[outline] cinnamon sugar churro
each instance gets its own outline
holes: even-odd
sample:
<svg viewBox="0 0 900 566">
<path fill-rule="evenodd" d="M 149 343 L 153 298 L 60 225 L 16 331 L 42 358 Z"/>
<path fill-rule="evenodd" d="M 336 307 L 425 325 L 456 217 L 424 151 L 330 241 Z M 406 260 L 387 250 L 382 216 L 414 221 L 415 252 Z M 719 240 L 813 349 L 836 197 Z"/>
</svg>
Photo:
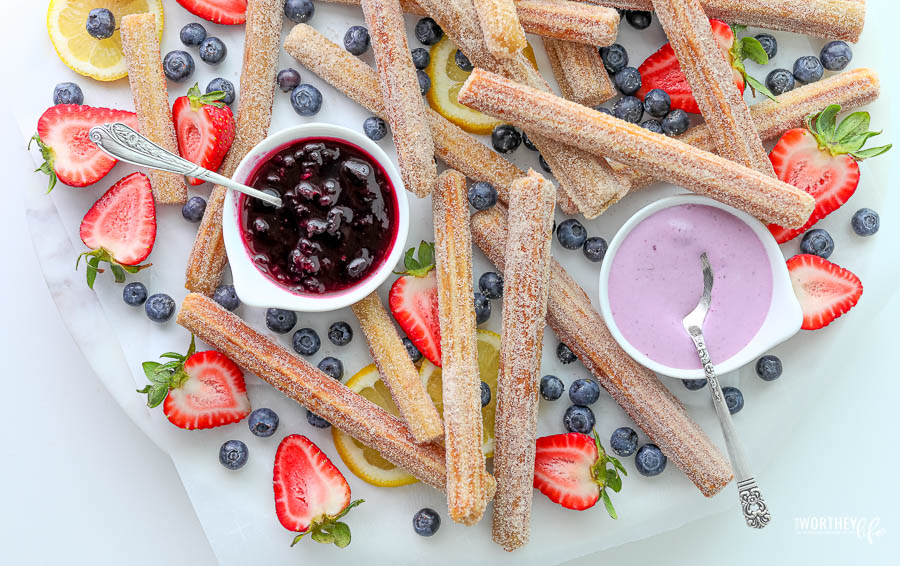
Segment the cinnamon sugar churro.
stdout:
<svg viewBox="0 0 900 566">
<path fill-rule="evenodd" d="M 506 58 L 511 57 L 524 48 L 527 44 L 524 31 L 518 19 L 514 0 L 473 0 L 479 23 L 483 31 L 486 45 L 492 55 L 499 58 Z"/>
<path fill-rule="evenodd" d="M 554 259 L 551 269 L 547 321 L 562 342 L 568 345 L 579 359 L 631 418 L 689 478 L 705 496 L 710 497 L 719 492 L 733 477 L 728 461 L 687 413 L 681 404 L 653 373 L 635 362 L 619 347 L 584 291 Z M 506 242 L 509 236 L 505 214 L 499 206 L 473 215 L 471 220 L 473 240 L 498 269 L 504 270 L 506 262 Z"/>
<path fill-rule="evenodd" d="M 443 405 L 447 478 L 447 494 L 449 514 L 454 521 L 469 525 L 479 522 L 494 490 L 493 477 L 484 475 L 485 461 L 482 449 L 483 429 L 481 410 L 480 381 L 477 359 L 476 331 L 473 301 L 472 248 L 465 177 L 456 171 L 447 170 L 438 179 L 432 195 L 435 231 L 435 252 L 441 341 Z"/>
<path fill-rule="evenodd" d="M 555 77 L 563 97 L 574 102 L 587 106 L 596 106 L 615 96 L 616 91 L 597 49 L 591 46 L 547 38 L 543 43 Z"/>
<path fill-rule="evenodd" d="M 708 152 L 703 151 L 687 144 L 539 90 L 522 85 L 476 67 L 458 94 L 461 103 L 529 129 L 540 132 L 560 142 L 576 143 L 587 150 L 642 169 L 659 178 L 713 198 L 747 212 L 764 221 L 790 227 L 801 226 L 809 217 L 816 203 L 811 195 L 788 184 Z"/>
<path fill-rule="evenodd" d="M 128 71 L 129 82 L 141 132 L 152 141 L 168 151 L 178 155 L 178 147 L 162 63 L 155 16 L 150 13 L 126 15 L 120 23 L 121 43 Z M 186 202 L 188 193 L 184 177 L 173 173 L 152 169 L 148 172 L 155 202 L 159 204 L 180 204 Z"/>
</svg>

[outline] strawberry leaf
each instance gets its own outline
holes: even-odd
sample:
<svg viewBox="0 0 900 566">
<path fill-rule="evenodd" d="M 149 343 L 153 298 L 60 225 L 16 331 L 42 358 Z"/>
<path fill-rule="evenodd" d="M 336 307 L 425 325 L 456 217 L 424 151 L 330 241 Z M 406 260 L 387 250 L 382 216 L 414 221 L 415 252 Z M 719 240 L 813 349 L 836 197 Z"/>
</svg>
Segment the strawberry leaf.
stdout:
<svg viewBox="0 0 900 566">
<path fill-rule="evenodd" d="M 613 519 L 618 519 L 617 514 L 606 490 L 603 490 L 601 496 L 603 500 L 606 509 L 609 515 Z"/>
<path fill-rule="evenodd" d="M 418 249 L 418 259 L 414 259 L 415 248 L 411 248 L 404 254 L 404 265 L 407 270 L 400 272 L 393 272 L 399 275 L 408 275 L 416 277 L 425 277 L 431 270 L 435 268 L 434 259 L 434 244 L 422 240 Z"/>
<path fill-rule="evenodd" d="M 841 143 L 850 138 L 855 137 L 863 133 L 868 132 L 870 123 L 870 115 L 866 112 L 855 112 L 845 117 L 838 126 L 834 136 L 835 141 Z"/>
<path fill-rule="evenodd" d="M 744 37 L 740 39 L 740 50 L 744 57 L 762 65 L 768 64 L 769 60 L 767 53 L 759 41 L 753 37 Z"/>
<path fill-rule="evenodd" d="M 807 128 L 816 140 L 820 150 L 827 151 L 833 156 L 847 154 L 859 161 L 883 154 L 891 148 L 892 144 L 866 149 L 861 149 L 869 138 L 879 135 L 881 132 L 868 131 L 870 124 L 870 115 L 866 112 L 856 112 L 847 116 L 839 125 L 835 125 L 837 115 L 842 108 L 838 105 L 834 104 L 827 107 L 819 113 L 809 115 L 805 120 Z"/>
<path fill-rule="evenodd" d="M 174 352 L 167 352 L 159 357 L 173 360 L 163 364 L 152 361 L 142 362 L 142 368 L 146 376 L 151 383 L 136 392 L 148 395 L 147 405 L 151 408 L 158 406 L 166 397 L 169 390 L 181 387 L 189 377 L 183 368 L 184 362 L 196 352 L 195 339 L 192 333 L 190 346 L 187 355 L 181 355 Z"/>
<path fill-rule="evenodd" d="M 888 144 L 886 145 L 868 149 L 855 152 L 851 153 L 852 157 L 859 161 L 880 155 L 888 151 L 892 146 L 892 144 Z"/>
<path fill-rule="evenodd" d="M 332 532 L 334 543 L 338 548 L 343 548 L 349 545 L 351 541 L 351 534 L 349 526 L 345 523 L 341 522 L 335 522 Z"/>
<path fill-rule="evenodd" d="M 342 510 L 337 514 L 333 516 L 325 516 L 313 522 L 305 532 L 301 533 L 294 538 L 291 545 L 293 547 L 308 534 L 314 541 L 325 544 L 335 544 L 338 548 L 343 548 L 350 544 L 351 538 L 350 526 L 338 520 L 343 517 L 353 508 L 364 502 L 364 500 L 360 499 L 351 502 Z"/>
<path fill-rule="evenodd" d="M 36 142 L 39 150 L 44 161 L 35 171 L 44 173 L 49 176 L 49 182 L 47 192 L 48 193 L 54 188 L 57 182 L 57 176 L 53 166 L 54 164 L 54 151 L 42 141 L 36 132 L 29 141 L 27 148 L 30 150 L 32 141 Z"/>
<path fill-rule="evenodd" d="M 816 129 L 819 135 L 824 137 L 828 141 L 833 140 L 835 136 L 836 124 L 836 117 L 841 108 L 838 104 L 832 104 L 825 108 L 816 118 Z"/>
<path fill-rule="evenodd" d="M 614 457 L 608 455 L 602 445 L 596 432 L 597 431 L 593 431 L 593 435 L 598 454 L 598 459 L 591 467 L 591 473 L 593 480 L 600 488 L 600 494 L 609 515 L 612 519 L 617 519 L 617 515 L 610 501 L 607 488 L 617 493 L 621 490 L 622 486 L 620 471 L 625 475 L 628 475 L 619 461 Z M 612 465 L 612 468 L 608 468 L 607 465 Z"/>
<path fill-rule="evenodd" d="M 92 256 L 87 260 L 86 277 L 87 284 L 90 289 L 93 289 L 97 274 L 101 271 L 99 268 L 99 258 L 96 256 Z"/>
<path fill-rule="evenodd" d="M 744 75 L 745 80 L 750 87 L 754 95 L 757 91 L 759 92 L 771 100 L 779 102 L 774 94 L 762 83 L 750 75 L 745 72 Z"/>
<path fill-rule="evenodd" d="M 193 110 L 199 110 L 203 105 L 208 105 L 220 108 L 224 107 L 226 105 L 221 100 L 225 98 L 226 94 L 224 91 L 213 91 L 204 94 L 199 90 L 199 86 L 196 82 L 188 91 L 187 95 Z"/>
</svg>

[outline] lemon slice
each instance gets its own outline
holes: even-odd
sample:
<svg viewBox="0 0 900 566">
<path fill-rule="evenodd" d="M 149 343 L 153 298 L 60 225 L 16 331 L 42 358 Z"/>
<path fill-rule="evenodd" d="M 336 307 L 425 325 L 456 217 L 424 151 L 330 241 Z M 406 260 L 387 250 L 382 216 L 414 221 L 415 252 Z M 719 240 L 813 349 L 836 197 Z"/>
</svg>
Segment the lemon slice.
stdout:
<svg viewBox="0 0 900 566">
<path fill-rule="evenodd" d="M 110 38 L 100 40 L 89 35 L 86 30 L 86 23 L 89 12 L 96 8 L 107 8 L 114 14 L 117 29 L 123 17 L 129 14 L 150 12 L 155 14 L 160 38 L 162 34 L 164 18 L 162 0 L 51 0 L 47 16 L 47 27 L 49 35 L 58 55 L 67 66 L 77 73 L 103 81 L 110 81 L 126 77 L 127 71 L 118 28 Z"/>
</svg>

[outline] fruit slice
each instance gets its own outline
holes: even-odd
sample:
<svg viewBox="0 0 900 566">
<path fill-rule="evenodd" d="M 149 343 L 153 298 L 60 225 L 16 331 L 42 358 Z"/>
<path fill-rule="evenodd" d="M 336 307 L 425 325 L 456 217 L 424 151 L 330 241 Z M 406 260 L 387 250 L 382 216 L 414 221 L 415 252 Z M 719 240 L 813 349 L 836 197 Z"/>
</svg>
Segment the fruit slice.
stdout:
<svg viewBox="0 0 900 566">
<path fill-rule="evenodd" d="M 220 24 L 229 25 L 243 24 L 246 20 L 247 0 L 176 0 L 180 5 L 193 14 L 204 19 Z"/>
<path fill-rule="evenodd" d="M 826 326 L 856 305 L 864 289 L 858 277 L 851 272 L 819 256 L 808 254 L 801 254 L 788 259 L 787 265 L 794 291 L 801 305 L 803 316 L 802 329 L 813 330 Z"/>
<path fill-rule="evenodd" d="M 441 366 L 441 352 L 437 289 L 437 281 L 434 271 L 434 245 L 423 240 L 419 246 L 417 259 L 412 256 L 416 248 L 409 248 L 404 257 L 405 271 L 399 272 L 401 276 L 393 284 L 389 293 L 389 305 L 392 315 L 414 345 L 429 360 L 436 365 Z"/>
<path fill-rule="evenodd" d="M 67 66 L 77 73 L 103 81 L 111 81 L 125 77 L 127 72 L 118 28 L 110 38 L 99 40 L 89 35 L 85 27 L 89 11 L 96 8 L 107 8 L 113 13 L 117 29 L 123 17 L 129 14 L 150 12 L 156 16 L 159 38 L 162 38 L 164 18 L 162 0 L 51 0 L 47 16 L 47 29 L 57 54 Z"/>
<path fill-rule="evenodd" d="M 175 126 L 179 152 L 182 157 L 209 170 L 217 171 L 235 138 L 235 125 L 232 111 L 221 100 L 225 96 L 224 92 L 216 91 L 206 94 L 200 92 L 198 84 L 194 84 L 185 96 L 178 97 L 174 103 L 172 113 Z M 205 182 L 199 179 L 188 177 L 190 185 L 199 185 Z"/>
</svg>

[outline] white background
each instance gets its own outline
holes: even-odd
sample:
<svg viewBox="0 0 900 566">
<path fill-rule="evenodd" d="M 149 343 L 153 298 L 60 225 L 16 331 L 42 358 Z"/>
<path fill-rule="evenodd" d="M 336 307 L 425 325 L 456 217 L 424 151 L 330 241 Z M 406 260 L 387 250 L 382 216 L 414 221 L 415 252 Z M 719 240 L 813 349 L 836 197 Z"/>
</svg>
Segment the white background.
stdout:
<svg viewBox="0 0 900 566">
<path fill-rule="evenodd" d="M 0 476 L 3 493 L 0 556 L 6 564 L 189 564 L 203 566 L 216 562 L 171 461 L 140 433 L 100 385 L 65 330 L 43 282 L 27 236 L 21 194 L 44 180 L 30 173 L 32 165 L 9 114 L 0 111 L 0 155 L 4 161 L 3 205 L 0 209 L 2 276 L 0 283 L 0 357 L 3 361 L 3 445 Z M 809 393 L 819 399 L 816 410 L 804 416 L 800 425 L 772 439 L 773 445 L 789 447 L 766 473 L 766 493 L 778 520 L 763 532 L 748 532 L 735 512 L 715 516 L 664 534 L 576 561 L 570 564 L 623 563 L 661 564 L 754 563 L 893 563 L 900 550 L 900 514 L 895 486 L 899 460 L 891 434 L 898 429 L 895 416 L 900 392 L 893 353 L 900 302 L 896 297 L 871 323 L 869 332 L 844 348 L 829 373 L 819 376 L 822 390 Z M 850 534 L 802 534 L 796 527 L 797 519 L 821 516 L 875 520 L 884 534 L 869 541 Z M 883 30 L 887 50 L 896 10 L 887 0 L 870 0 L 867 36 L 872 41 L 872 27 Z M 24 36 L 14 24 L 7 29 L 5 56 L 13 56 L 36 38 Z M 878 68 L 884 81 L 882 97 L 891 97 L 897 86 L 894 68 Z M 897 211 L 882 210 L 882 222 L 898 222 Z M 2 89 L 29 87 L 8 76 Z M 885 262 L 898 261 L 894 253 Z"/>
</svg>

